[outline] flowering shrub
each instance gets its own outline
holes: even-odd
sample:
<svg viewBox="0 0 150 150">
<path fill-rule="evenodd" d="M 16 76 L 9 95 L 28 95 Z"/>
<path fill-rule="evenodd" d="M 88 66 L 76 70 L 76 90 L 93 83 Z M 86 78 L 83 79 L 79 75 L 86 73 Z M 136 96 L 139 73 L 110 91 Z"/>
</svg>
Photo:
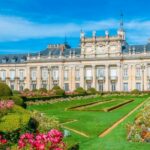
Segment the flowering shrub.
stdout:
<svg viewBox="0 0 150 150">
<path fill-rule="evenodd" d="M 138 115 L 135 119 L 134 123 L 132 124 L 128 124 L 127 127 L 128 134 L 127 138 L 129 141 L 138 142 L 150 142 L 150 102 L 146 104 L 143 109 Z"/>
<path fill-rule="evenodd" d="M 39 132 L 46 133 L 50 130 L 56 128 L 54 129 L 59 129 L 60 127 L 60 126 L 59 122 L 57 118 L 53 116 L 52 117 L 48 117 L 44 114 L 37 111 L 33 111 L 31 115 L 31 120 L 30 118 L 29 125 L 33 128 L 35 129 L 33 130 L 38 130 Z"/>
<path fill-rule="evenodd" d="M 62 140 L 63 140 L 63 134 L 59 131 L 55 129 L 50 130 L 47 134 L 39 134 L 35 135 L 31 133 L 26 133 L 20 136 L 20 138 L 18 142 L 18 148 L 21 150 L 25 149 L 36 150 L 64 150 L 65 146 L 65 145 Z"/>
<path fill-rule="evenodd" d="M 7 144 L 7 140 L 3 138 L 3 137 L 0 133 L 0 149 L 6 149 Z"/>
<path fill-rule="evenodd" d="M 0 101 L 0 117 L 4 116 L 5 115 L 11 110 L 12 110 L 13 106 L 14 106 L 14 102 L 12 100 L 2 101 L 4 100 Z"/>
</svg>

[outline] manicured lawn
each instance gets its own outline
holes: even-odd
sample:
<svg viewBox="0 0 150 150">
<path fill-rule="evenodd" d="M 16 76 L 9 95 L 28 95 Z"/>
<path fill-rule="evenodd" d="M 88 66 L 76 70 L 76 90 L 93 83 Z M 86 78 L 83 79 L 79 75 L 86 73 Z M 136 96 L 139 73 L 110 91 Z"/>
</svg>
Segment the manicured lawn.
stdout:
<svg viewBox="0 0 150 150">
<path fill-rule="evenodd" d="M 111 146 L 112 144 L 115 148 L 116 142 L 120 143 L 119 136 L 118 137 L 115 135 L 112 136 L 111 134 L 101 139 L 97 137 L 99 134 L 108 128 L 114 123 L 130 112 L 133 109 L 149 96 L 138 97 L 128 96 L 110 96 L 105 98 L 101 97 L 93 98 L 93 99 L 69 101 L 60 102 L 53 104 L 36 105 L 28 107 L 28 109 L 33 110 L 37 110 L 43 112 L 48 116 L 54 116 L 58 117 L 61 123 L 73 120 L 78 120 L 75 122 L 70 123 L 63 125 L 70 128 L 84 133 L 89 136 L 91 137 L 88 138 L 84 137 L 78 134 L 71 132 L 71 136 L 65 139 L 69 144 L 79 142 L 81 147 L 81 149 L 90 150 L 98 150 L 102 148 L 102 150 L 108 150 L 107 145 L 111 150 Z M 68 108 L 96 101 L 103 101 L 107 99 L 125 100 L 134 99 L 134 101 L 119 108 L 110 112 L 97 112 L 85 111 L 69 110 L 65 110 Z M 117 128 L 121 127 L 114 133 L 121 136 L 122 136 L 122 141 L 124 142 L 126 141 L 125 128 L 122 126 L 117 127 Z M 134 114 L 133 117 L 134 119 Z M 115 131 L 111 132 L 112 133 Z M 108 143 L 106 142 L 109 141 Z"/>
<path fill-rule="evenodd" d="M 115 100 L 107 103 L 101 104 L 91 107 L 84 109 L 85 110 L 94 110 L 92 111 L 97 110 L 98 111 L 99 110 L 103 110 L 103 109 L 111 107 L 122 103 L 128 100 L 123 100 L 125 99 L 121 100 L 123 99 L 113 99 Z"/>
</svg>

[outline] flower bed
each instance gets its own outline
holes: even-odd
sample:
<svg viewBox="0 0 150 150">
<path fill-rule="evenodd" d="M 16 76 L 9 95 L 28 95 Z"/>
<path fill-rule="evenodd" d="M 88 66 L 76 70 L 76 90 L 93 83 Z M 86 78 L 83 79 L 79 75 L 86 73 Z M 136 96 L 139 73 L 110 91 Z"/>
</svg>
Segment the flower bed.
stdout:
<svg viewBox="0 0 150 150">
<path fill-rule="evenodd" d="M 62 101 L 67 101 L 80 100 L 84 100 L 89 98 L 93 98 L 100 97 L 99 95 L 90 95 L 86 96 L 77 96 L 73 97 L 59 98 L 55 98 L 51 100 L 47 100 L 43 101 L 44 100 L 34 101 L 27 101 L 26 103 L 28 106 L 33 105 L 49 104 L 51 104 Z"/>
<path fill-rule="evenodd" d="M 65 144 L 63 142 L 63 135 L 60 131 L 53 129 L 51 130 L 46 134 L 44 134 L 40 133 L 35 135 L 31 133 L 26 133 L 20 136 L 20 138 L 18 142 L 18 148 L 21 149 L 39 150 L 64 150 L 65 148 Z"/>
<path fill-rule="evenodd" d="M 137 142 L 150 142 L 150 102 L 148 102 L 144 107 L 142 111 L 139 113 L 135 119 L 135 120 L 133 124 L 127 124 L 127 137 L 128 141 Z"/>
<path fill-rule="evenodd" d="M 6 100 L 8 101 L 1 100 L 0 103 L 0 119 L 5 115 L 11 111 L 14 106 L 14 102 L 11 100 Z"/>
</svg>

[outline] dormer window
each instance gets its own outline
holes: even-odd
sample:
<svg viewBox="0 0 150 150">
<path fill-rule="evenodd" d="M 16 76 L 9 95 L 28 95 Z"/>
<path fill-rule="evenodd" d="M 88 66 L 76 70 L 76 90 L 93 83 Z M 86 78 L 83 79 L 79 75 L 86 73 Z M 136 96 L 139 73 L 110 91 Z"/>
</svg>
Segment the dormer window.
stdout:
<svg viewBox="0 0 150 150">
<path fill-rule="evenodd" d="M 26 58 L 24 55 L 23 57 L 21 57 L 20 61 L 23 62 L 25 62 Z"/>
<path fill-rule="evenodd" d="M 6 63 L 7 62 L 7 58 L 5 57 L 3 58 L 2 59 L 2 63 Z"/>
<path fill-rule="evenodd" d="M 14 56 L 11 60 L 12 63 L 15 63 L 17 60 L 16 56 L 15 58 Z"/>
</svg>

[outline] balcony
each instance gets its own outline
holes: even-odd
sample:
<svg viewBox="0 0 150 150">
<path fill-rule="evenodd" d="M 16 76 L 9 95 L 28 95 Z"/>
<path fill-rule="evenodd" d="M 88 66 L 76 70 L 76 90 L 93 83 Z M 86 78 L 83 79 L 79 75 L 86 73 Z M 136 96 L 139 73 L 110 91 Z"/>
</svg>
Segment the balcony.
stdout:
<svg viewBox="0 0 150 150">
<path fill-rule="evenodd" d="M 137 80 L 141 80 L 141 76 L 135 76 L 136 81 Z"/>
<path fill-rule="evenodd" d="M 69 80 L 68 77 L 64 77 L 64 81 L 68 81 Z"/>
<path fill-rule="evenodd" d="M 31 77 L 31 81 L 36 81 L 38 79 L 36 78 Z"/>
<path fill-rule="evenodd" d="M 110 80 L 113 81 L 117 81 L 118 77 L 116 76 L 110 76 Z"/>
<path fill-rule="evenodd" d="M 130 78 L 127 76 L 123 76 L 123 80 L 128 80 Z"/>
<path fill-rule="evenodd" d="M 47 81 L 49 79 L 47 78 L 41 78 L 42 81 Z"/>
<path fill-rule="evenodd" d="M 92 80 L 92 76 L 87 76 L 86 75 L 85 80 L 90 81 Z"/>
<path fill-rule="evenodd" d="M 80 77 L 75 77 L 76 82 L 77 81 L 80 81 Z"/>
<path fill-rule="evenodd" d="M 15 77 L 10 77 L 10 81 L 15 81 Z"/>
<path fill-rule="evenodd" d="M 104 81 L 105 79 L 105 77 L 103 76 L 98 76 L 97 79 L 99 81 Z"/>
<path fill-rule="evenodd" d="M 53 82 L 54 81 L 58 81 L 59 79 L 59 77 L 52 77 Z"/>
</svg>

